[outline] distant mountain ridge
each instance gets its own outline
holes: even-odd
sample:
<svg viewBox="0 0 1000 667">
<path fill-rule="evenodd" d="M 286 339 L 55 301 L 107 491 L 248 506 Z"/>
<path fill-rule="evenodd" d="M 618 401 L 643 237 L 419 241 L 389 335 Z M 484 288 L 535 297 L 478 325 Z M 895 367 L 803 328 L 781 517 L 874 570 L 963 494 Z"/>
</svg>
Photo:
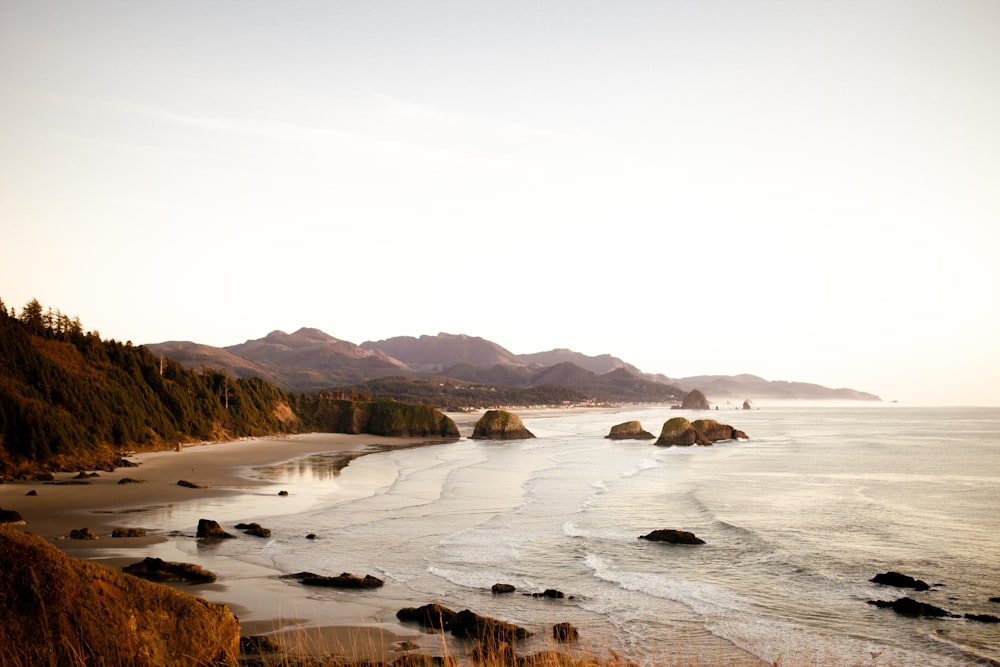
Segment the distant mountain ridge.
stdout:
<svg viewBox="0 0 1000 667">
<path fill-rule="evenodd" d="M 190 368 L 219 368 L 239 377 L 258 376 L 287 390 L 308 391 L 356 387 L 361 390 L 384 391 L 394 383 L 378 382 L 389 378 L 401 378 L 411 390 L 432 380 L 449 379 L 467 386 L 518 387 L 522 388 L 561 387 L 573 390 L 570 395 L 608 402 L 674 402 L 695 387 L 717 402 L 721 399 L 829 399 L 880 400 L 877 396 L 852 389 L 833 389 L 805 382 L 771 381 L 752 375 L 706 375 L 674 379 L 663 375 L 642 373 L 637 367 L 609 354 L 590 356 L 564 348 L 518 356 L 496 343 L 479 337 L 445 333 L 417 337 L 403 336 L 357 344 L 341 340 L 314 328 L 303 328 L 291 334 L 276 330 L 261 339 L 250 339 L 240 344 L 218 348 L 186 341 L 174 341 L 145 345 L 150 351 L 173 359 Z"/>
</svg>

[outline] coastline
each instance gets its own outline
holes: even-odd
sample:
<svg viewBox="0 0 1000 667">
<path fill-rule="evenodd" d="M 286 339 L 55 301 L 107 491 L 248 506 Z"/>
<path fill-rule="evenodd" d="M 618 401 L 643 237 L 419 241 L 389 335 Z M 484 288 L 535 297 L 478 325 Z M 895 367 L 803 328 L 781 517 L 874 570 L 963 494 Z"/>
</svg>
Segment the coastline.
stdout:
<svg viewBox="0 0 1000 667">
<path fill-rule="evenodd" d="M 292 486 L 288 496 L 279 496 L 275 483 L 250 475 L 252 469 L 272 466 L 310 456 L 327 455 L 332 475 L 356 458 L 377 451 L 439 444 L 442 440 L 325 433 L 313 433 L 184 446 L 182 451 L 162 451 L 137 454 L 127 457 L 138 466 L 122 468 L 80 481 L 74 473 L 56 473 L 54 482 L 12 481 L 0 485 L 0 507 L 18 511 L 26 521 L 19 529 L 43 538 L 69 555 L 118 569 L 152 555 L 169 561 L 196 562 L 220 577 L 212 584 L 168 584 L 181 591 L 227 606 L 240 618 L 242 636 L 270 635 L 291 655 L 334 655 L 356 660 L 386 660 L 401 650 L 401 641 L 417 646 L 424 637 L 419 629 L 377 619 L 378 610 L 356 595 L 357 602 L 330 604 L 313 590 L 278 578 L 280 573 L 263 562 L 251 563 L 221 555 L 195 538 L 197 523 L 184 522 L 165 529 L 152 529 L 145 537 L 111 537 L 115 528 L 136 526 L 144 516 L 163 515 L 168 517 L 187 508 L 237 505 L 249 511 L 264 506 L 275 516 L 296 511 L 312 501 L 298 496 Z M 68 539 L 71 531 L 86 527 L 97 536 L 96 540 Z M 191 489 L 177 484 L 181 479 L 205 486 Z M 435 635 L 425 643 L 440 650 L 440 638 Z M 124 478 L 143 481 L 131 484 L 118 484 Z M 220 520 L 227 532 L 243 535 Z"/>
</svg>

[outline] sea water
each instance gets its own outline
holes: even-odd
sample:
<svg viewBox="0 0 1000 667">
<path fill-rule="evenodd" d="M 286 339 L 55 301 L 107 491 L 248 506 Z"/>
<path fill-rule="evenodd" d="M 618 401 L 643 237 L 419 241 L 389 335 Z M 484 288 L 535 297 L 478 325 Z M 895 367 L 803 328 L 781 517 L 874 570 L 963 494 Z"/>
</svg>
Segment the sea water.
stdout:
<svg viewBox="0 0 1000 667">
<path fill-rule="evenodd" d="M 719 665 L 740 654 L 766 662 L 799 665 L 955 665 L 1000 663 L 1000 626 L 963 619 L 909 618 L 866 603 L 909 595 L 955 613 L 1000 614 L 1000 553 L 1000 408 L 924 408 L 868 403 L 845 405 L 764 405 L 760 409 L 693 412 L 654 407 L 521 413 L 535 439 L 507 442 L 461 440 L 455 443 L 374 453 L 357 459 L 335 474 L 320 459 L 300 460 L 249 472 L 305 496 L 294 513 L 267 520 L 274 533 L 269 541 L 225 545 L 233 557 L 260 559 L 278 571 L 373 574 L 386 580 L 386 587 L 365 595 L 407 600 L 412 607 L 432 602 L 498 617 L 538 630 L 564 620 L 575 624 L 585 636 L 640 664 L 673 664 L 686 658 Z M 612 425 L 636 419 L 656 435 L 667 418 L 714 418 L 746 432 L 751 439 L 705 447 L 657 447 L 652 440 L 613 441 L 605 438 Z M 919 593 L 870 583 L 872 576 L 892 569 L 930 582 L 935 590 Z M 692 531 L 707 542 L 701 546 L 676 546 L 637 539 L 658 527 Z M 489 588 L 500 581 L 518 587 L 514 596 L 492 596 Z M 552 601 L 522 594 L 558 589 L 568 598 Z"/>
</svg>

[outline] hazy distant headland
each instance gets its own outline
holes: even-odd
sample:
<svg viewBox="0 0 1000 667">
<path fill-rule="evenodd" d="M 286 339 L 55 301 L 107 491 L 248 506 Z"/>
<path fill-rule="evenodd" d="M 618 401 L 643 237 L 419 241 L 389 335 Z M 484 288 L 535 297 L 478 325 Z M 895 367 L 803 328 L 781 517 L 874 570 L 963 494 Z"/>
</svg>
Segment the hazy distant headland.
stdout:
<svg viewBox="0 0 1000 667">
<path fill-rule="evenodd" d="M 563 348 L 529 354 L 515 354 L 496 343 L 479 337 L 441 333 L 434 336 L 402 336 L 356 344 L 335 338 L 317 329 L 303 328 L 291 334 L 275 330 L 265 337 L 222 348 L 185 341 L 174 341 L 145 345 L 151 352 L 173 359 L 190 368 L 221 368 L 237 377 L 258 376 L 286 390 L 303 391 L 338 389 L 456 408 L 573 403 L 679 403 L 686 393 L 698 388 L 715 403 L 761 399 L 850 400 L 879 401 L 879 396 L 848 388 L 833 389 L 806 382 L 772 381 L 753 375 L 710 375 L 676 378 L 643 372 L 630 363 L 609 354 L 590 356 Z"/>
</svg>

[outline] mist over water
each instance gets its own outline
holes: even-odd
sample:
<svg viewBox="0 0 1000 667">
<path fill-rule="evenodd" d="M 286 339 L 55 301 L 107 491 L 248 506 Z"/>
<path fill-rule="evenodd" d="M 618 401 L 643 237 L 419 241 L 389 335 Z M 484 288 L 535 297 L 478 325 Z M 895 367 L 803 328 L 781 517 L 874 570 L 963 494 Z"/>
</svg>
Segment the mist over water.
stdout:
<svg viewBox="0 0 1000 667">
<path fill-rule="evenodd" d="M 649 408 L 520 414 L 537 439 L 503 443 L 463 440 L 456 443 L 375 453 L 353 460 L 338 473 L 315 458 L 315 469 L 304 459 L 252 472 L 300 496 L 294 513 L 266 519 L 274 537 L 265 543 L 240 540 L 223 546 L 232 557 L 265 562 L 282 572 L 371 573 L 386 579 L 386 587 L 365 596 L 387 600 L 371 620 L 392 621 L 399 599 L 413 606 L 434 602 L 503 618 L 542 633 L 555 622 L 572 621 L 584 637 L 645 664 L 679 655 L 718 655 L 734 646 L 763 660 L 803 664 L 960 665 L 1000 661 L 1000 624 L 909 618 L 866 604 L 867 599 L 894 599 L 908 595 L 958 613 L 1000 614 L 1000 604 L 988 602 L 1000 592 L 1000 409 L 930 409 L 866 404 L 846 407 L 800 405 L 698 413 Z M 715 418 L 747 432 L 752 440 L 705 447 L 660 448 L 647 441 L 611 441 L 604 438 L 612 425 L 637 418 L 654 434 L 668 418 L 679 416 Z M 871 584 L 870 577 L 893 569 L 935 584 L 936 591 L 920 593 Z M 698 547 L 673 546 L 636 539 L 657 527 L 691 530 L 708 543 Z M 557 588 L 573 599 L 551 601 L 521 594 Z M 489 588 L 498 581 L 516 585 L 519 594 L 493 597 Z"/>
</svg>

